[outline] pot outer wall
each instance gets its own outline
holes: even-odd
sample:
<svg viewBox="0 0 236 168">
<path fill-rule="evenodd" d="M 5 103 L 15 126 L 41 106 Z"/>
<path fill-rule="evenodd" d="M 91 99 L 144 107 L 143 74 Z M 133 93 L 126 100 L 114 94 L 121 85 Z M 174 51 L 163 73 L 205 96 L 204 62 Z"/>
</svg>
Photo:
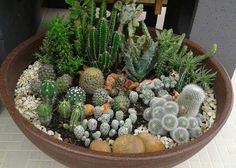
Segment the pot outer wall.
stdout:
<svg viewBox="0 0 236 168">
<path fill-rule="evenodd" d="M 192 156 L 200 150 L 215 136 L 225 123 L 231 111 L 233 98 L 232 91 L 232 87 L 228 76 L 223 67 L 215 59 L 211 59 L 204 62 L 207 68 L 217 71 L 217 76 L 214 84 L 214 88 L 217 101 L 217 113 L 216 122 L 210 130 L 197 139 L 188 143 L 163 152 L 144 154 L 125 154 L 123 155 L 99 152 L 92 151 L 88 149 L 70 144 L 62 142 L 53 138 L 39 130 L 26 120 L 22 116 L 15 107 L 14 98 L 14 91 L 18 79 L 22 72 L 27 68 L 29 64 L 33 63 L 34 59 L 32 55 L 39 47 L 45 34 L 41 34 L 31 38 L 23 43 L 10 53 L 2 66 L 0 74 L 0 89 L 1 97 L 5 105 L 15 122 L 25 135 L 33 143 L 41 150 L 56 160 L 69 167 L 88 168 L 102 168 L 106 167 L 121 168 L 159 168 L 170 167 L 182 162 Z M 205 52 L 202 48 L 189 40 L 185 40 L 184 43 L 197 55 L 201 54 Z M 154 29 L 150 29 L 153 36 L 154 36 Z"/>
</svg>

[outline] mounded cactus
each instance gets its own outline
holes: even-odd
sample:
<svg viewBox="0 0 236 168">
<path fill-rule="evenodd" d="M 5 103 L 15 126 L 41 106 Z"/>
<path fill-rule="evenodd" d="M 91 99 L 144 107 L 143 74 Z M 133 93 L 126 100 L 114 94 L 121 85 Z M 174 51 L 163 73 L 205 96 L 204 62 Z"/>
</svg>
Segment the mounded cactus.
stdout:
<svg viewBox="0 0 236 168">
<path fill-rule="evenodd" d="M 133 124 L 136 123 L 136 122 L 138 118 L 136 114 L 135 113 L 131 113 L 129 116 L 130 121 L 131 120 Z"/>
<path fill-rule="evenodd" d="M 104 136 L 105 136 L 109 134 L 110 129 L 110 125 L 107 123 L 105 122 L 101 124 L 100 127 L 100 131 L 103 137 Z"/>
<path fill-rule="evenodd" d="M 128 109 L 130 105 L 130 100 L 125 96 L 119 96 L 115 97 L 112 103 L 112 106 L 113 110 L 118 111 L 120 110 L 126 112 Z"/>
<path fill-rule="evenodd" d="M 97 119 L 102 115 L 103 111 L 102 107 L 100 106 L 96 106 L 94 109 L 94 117 Z"/>
<path fill-rule="evenodd" d="M 188 118 L 184 117 L 179 117 L 178 120 L 178 127 L 180 127 L 188 129 L 189 126 L 189 122 Z"/>
<path fill-rule="evenodd" d="M 43 125 L 48 125 L 50 122 L 52 118 L 52 107 L 50 105 L 46 104 L 42 103 L 44 104 L 40 104 L 37 108 L 36 110 L 39 118 L 40 123 Z"/>
<path fill-rule="evenodd" d="M 110 114 L 105 113 L 107 114 L 102 114 L 101 117 L 98 118 L 98 121 L 102 123 L 107 122 L 105 123 L 109 123 L 111 118 L 110 115 Z"/>
<path fill-rule="evenodd" d="M 121 126 L 123 127 L 120 127 L 118 131 L 118 135 L 120 136 L 124 135 L 129 134 L 129 131 L 127 127 Z"/>
<path fill-rule="evenodd" d="M 129 95 L 129 100 L 130 98 L 131 103 L 136 104 L 138 100 L 139 96 L 137 92 L 133 91 L 131 91 Z"/>
<path fill-rule="evenodd" d="M 144 104 L 148 105 L 151 100 L 155 97 L 155 95 L 153 91 L 149 89 L 144 89 L 140 95 L 139 96 L 143 101 Z"/>
<path fill-rule="evenodd" d="M 168 113 L 172 114 L 177 115 L 179 111 L 179 107 L 177 103 L 173 101 L 170 101 L 166 102 L 163 106 L 163 107 L 166 113 Z"/>
<path fill-rule="evenodd" d="M 101 136 L 101 132 L 100 131 L 96 131 L 96 132 L 92 134 L 92 136 L 95 140 L 100 138 Z"/>
<path fill-rule="evenodd" d="M 146 121 L 150 121 L 152 118 L 152 108 L 148 107 L 150 108 L 146 108 L 143 113 L 143 117 Z"/>
<path fill-rule="evenodd" d="M 80 87 L 71 87 L 67 92 L 65 97 L 66 97 L 67 100 L 70 101 L 71 104 L 76 104 L 74 103 L 80 102 L 84 103 L 86 100 L 86 94 L 84 90 Z"/>
<path fill-rule="evenodd" d="M 153 108 L 157 106 L 162 106 L 166 103 L 166 99 L 158 97 L 154 97 L 153 100 L 152 98 L 149 104 L 149 106 Z"/>
<path fill-rule="evenodd" d="M 79 125 L 75 127 L 74 130 L 74 134 L 76 137 L 76 138 L 80 140 L 80 138 L 81 140 L 83 136 L 85 131 L 84 127 L 83 127 L 80 125 Z"/>
<path fill-rule="evenodd" d="M 188 133 L 187 129 L 180 127 L 177 128 L 173 131 L 172 131 L 170 135 L 171 135 L 172 139 L 179 144 L 187 143 L 189 140 L 189 131 Z"/>
<path fill-rule="evenodd" d="M 64 100 L 60 102 L 58 106 L 58 111 L 61 117 L 66 119 L 70 117 L 71 113 L 71 105 L 69 101 L 65 100 Z"/>
<path fill-rule="evenodd" d="M 114 137 L 117 133 L 118 132 L 114 129 L 111 129 L 109 132 L 109 137 Z"/>
<path fill-rule="evenodd" d="M 178 120 L 176 116 L 173 114 L 168 114 L 164 115 L 161 121 L 162 125 L 163 128 L 168 131 L 172 131 L 177 128 L 178 124 Z"/>
<path fill-rule="evenodd" d="M 56 78 L 56 74 L 54 70 L 53 65 L 49 64 L 45 64 L 41 66 L 38 71 L 38 75 L 41 82 L 42 80 L 42 82 L 46 80 L 55 80 Z"/>
<path fill-rule="evenodd" d="M 156 106 L 158 107 L 153 108 L 151 113 L 151 117 L 154 118 L 162 119 L 165 114 L 166 114 L 164 108 L 160 106 Z"/>
<path fill-rule="evenodd" d="M 124 116 L 124 112 L 122 111 L 117 111 L 115 114 L 117 120 L 119 121 L 123 120 Z"/>
<path fill-rule="evenodd" d="M 72 77 L 70 75 L 66 74 L 65 74 L 62 76 L 57 78 L 56 83 L 58 91 L 58 93 L 63 93 L 67 91 L 72 84 Z"/>
<path fill-rule="evenodd" d="M 197 116 L 197 115 L 199 112 L 199 110 L 205 98 L 205 93 L 203 89 L 197 85 L 193 84 L 189 84 L 184 87 L 182 92 L 180 94 L 177 100 L 177 102 L 179 105 L 180 109 L 179 114 L 180 116 L 193 117 Z"/>
<path fill-rule="evenodd" d="M 100 88 L 96 90 L 93 95 L 92 100 L 93 104 L 96 106 L 100 106 L 104 104 L 108 101 L 109 97 L 109 96 L 108 92 L 104 89 L 102 88 Z"/>
<path fill-rule="evenodd" d="M 117 130 L 119 127 L 119 121 L 115 119 L 113 121 L 112 119 L 111 125 L 112 129 Z"/>
<path fill-rule="evenodd" d="M 194 128 L 189 130 L 190 136 L 193 138 L 197 138 L 202 135 L 202 131 L 200 127 L 196 127 Z"/>
<path fill-rule="evenodd" d="M 40 93 L 44 102 L 48 104 L 52 104 L 54 101 L 57 93 L 57 89 L 54 81 L 48 80 L 46 80 L 42 82 L 40 89 Z"/>
<path fill-rule="evenodd" d="M 81 127 L 82 125 L 85 130 L 86 130 L 88 126 L 88 120 L 87 119 L 83 119 L 82 123 L 81 121 Z"/>
<path fill-rule="evenodd" d="M 96 130 L 97 128 L 98 123 L 97 120 L 96 120 L 92 118 L 88 120 L 88 129 L 92 131 Z"/>
<path fill-rule="evenodd" d="M 84 144 L 87 148 L 90 144 L 91 142 L 91 139 L 90 138 L 86 138 L 85 142 L 84 140 Z"/>
<path fill-rule="evenodd" d="M 84 104 L 81 102 L 77 102 L 73 108 L 72 113 L 70 119 L 70 121 L 69 125 L 70 131 L 74 131 L 74 128 L 81 122 L 82 122 L 84 115 L 85 111 Z"/>
<path fill-rule="evenodd" d="M 148 129 L 152 134 L 157 135 L 164 135 L 168 132 L 164 130 L 162 126 L 162 123 L 160 119 L 154 118 L 155 119 L 151 119 L 148 124 Z"/>
<path fill-rule="evenodd" d="M 85 91 L 85 92 L 89 94 L 93 94 L 97 89 L 105 87 L 104 86 L 104 82 L 105 82 L 103 74 L 100 69 L 94 68 L 88 68 L 81 74 L 79 82 L 80 87 L 82 87 Z"/>
</svg>

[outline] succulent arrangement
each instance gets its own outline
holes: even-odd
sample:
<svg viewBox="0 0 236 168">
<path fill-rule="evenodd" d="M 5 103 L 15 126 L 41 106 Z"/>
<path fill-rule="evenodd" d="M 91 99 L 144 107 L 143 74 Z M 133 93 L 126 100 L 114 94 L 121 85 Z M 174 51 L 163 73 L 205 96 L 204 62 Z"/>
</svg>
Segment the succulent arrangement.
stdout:
<svg viewBox="0 0 236 168">
<path fill-rule="evenodd" d="M 139 17 L 143 10 L 143 4 L 137 5 L 132 1 L 116 1 L 109 15 L 107 15 L 106 0 L 101 0 L 99 15 L 96 15 L 96 5 L 94 0 L 65 0 L 71 6 L 68 18 L 55 17 L 49 24 L 47 33 L 39 50 L 34 54 L 37 60 L 35 64 L 40 65 L 36 71 L 37 75 L 32 78 L 28 87 L 33 98 L 37 98 L 37 108 L 31 109 L 34 114 L 34 119 L 42 128 L 54 131 L 61 135 L 60 139 L 68 143 L 84 146 L 97 151 L 123 153 L 133 153 L 154 152 L 164 150 L 169 147 L 162 140 L 162 136 L 173 142 L 173 146 L 184 144 L 201 136 L 206 130 L 205 110 L 206 90 L 211 89 L 216 73 L 207 69 L 201 63 L 216 53 L 216 44 L 203 55 L 197 56 L 183 43 L 185 35 L 177 35 L 171 30 L 156 31 L 156 39 L 152 37 L 144 21 L 139 21 Z"/>
</svg>

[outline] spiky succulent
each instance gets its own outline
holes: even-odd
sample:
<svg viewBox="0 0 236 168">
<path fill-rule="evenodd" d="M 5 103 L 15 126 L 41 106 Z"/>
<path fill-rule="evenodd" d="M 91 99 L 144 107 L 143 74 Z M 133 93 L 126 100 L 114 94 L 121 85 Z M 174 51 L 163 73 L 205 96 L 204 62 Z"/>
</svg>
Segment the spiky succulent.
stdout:
<svg viewBox="0 0 236 168">
<path fill-rule="evenodd" d="M 48 125 L 50 122 L 52 118 L 52 107 L 50 105 L 42 103 L 42 104 L 39 105 L 36 110 L 39 118 L 40 123 L 43 125 Z"/>
<path fill-rule="evenodd" d="M 97 89 L 94 93 L 92 99 L 92 101 L 95 106 L 99 106 L 104 104 L 108 101 L 109 97 L 109 95 L 107 91 L 105 89 L 101 88 L 99 89 Z"/>
<path fill-rule="evenodd" d="M 35 79 L 30 82 L 30 87 L 33 93 L 35 94 L 39 94 L 40 92 L 40 88 L 42 83 L 39 79 Z"/>
<path fill-rule="evenodd" d="M 54 101 L 57 94 L 57 88 L 55 82 L 50 80 L 46 80 L 42 82 L 40 89 L 40 94 L 44 102 L 51 105 Z"/>
<path fill-rule="evenodd" d="M 144 89 L 140 95 L 139 96 L 143 101 L 144 104 L 148 105 L 151 100 L 155 97 L 155 95 L 153 91 L 149 89 Z"/>
<path fill-rule="evenodd" d="M 110 125 L 107 123 L 105 122 L 101 124 L 100 127 L 100 131 L 103 137 L 104 136 L 105 136 L 109 134 L 110 129 Z"/>
<path fill-rule="evenodd" d="M 45 64 L 41 66 L 38 71 L 38 76 L 40 80 L 41 81 L 43 82 L 45 80 L 55 80 L 56 76 L 56 73 L 55 73 L 53 65 L 49 64 Z"/>
<path fill-rule="evenodd" d="M 174 141 L 178 143 L 179 144 L 181 144 L 189 142 L 189 131 L 188 133 L 187 129 L 180 127 L 176 128 L 174 131 L 170 132 L 172 133 L 170 134 Z"/>
<path fill-rule="evenodd" d="M 66 119 L 70 117 L 71 113 L 71 105 L 69 101 L 65 100 L 64 100 L 60 102 L 58 106 L 58 111 L 61 117 Z"/>
<path fill-rule="evenodd" d="M 120 111 L 119 110 L 126 112 L 124 111 L 127 111 L 130 105 L 130 100 L 125 96 L 118 96 L 116 97 L 115 97 L 112 103 L 112 109 L 116 111 Z"/>
<path fill-rule="evenodd" d="M 130 101 L 134 104 L 136 104 L 136 103 L 138 100 L 139 96 L 137 92 L 133 91 L 131 91 L 129 95 L 129 97 Z"/>
<path fill-rule="evenodd" d="M 76 126 L 74 129 L 74 133 L 77 139 L 80 139 L 78 140 L 82 139 L 83 135 L 84 135 L 85 129 L 80 125 Z"/>
<path fill-rule="evenodd" d="M 58 91 L 58 93 L 63 93 L 67 91 L 72 84 L 72 77 L 70 75 L 66 74 L 64 74 L 64 75 L 58 78 L 57 77 L 56 83 Z"/>
<path fill-rule="evenodd" d="M 164 115 L 161 121 L 162 125 L 163 128 L 168 131 L 172 131 L 177 128 L 178 124 L 178 118 L 173 114 L 167 114 L 165 115 Z"/>
<path fill-rule="evenodd" d="M 80 87 L 71 87 L 67 92 L 65 98 L 66 96 L 66 99 L 72 104 L 76 104 L 74 103 L 80 102 L 84 103 L 86 100 L 86 94 L 84 90 Z"/>
<path fill-rule="evenodd" d="M 69 125 L 70 131 L 74 131 L 74 128 L 81 122 L 82 122 L 84 115 L 85 111 L 84 104 L 81 102 L 77 102 L 74 106 L 72 110 L 71 117 L 70 116 L 70 121 Z"/>
</svg>

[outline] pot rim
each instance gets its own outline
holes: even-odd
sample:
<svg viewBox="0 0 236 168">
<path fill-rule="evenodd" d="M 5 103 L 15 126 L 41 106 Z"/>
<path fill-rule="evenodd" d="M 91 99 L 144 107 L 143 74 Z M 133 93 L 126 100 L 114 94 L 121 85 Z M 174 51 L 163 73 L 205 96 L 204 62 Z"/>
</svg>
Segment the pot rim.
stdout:
<svg viewBox="0 0 236 168">
<path fill-rule="evenodd" d="M 219 118 L 210 129 L 198 138 L 185 144 L 175 147 L 171 149 L 167 149 L 163 151 L 150 153 L 134 154 L 125 154 L 109 153 L 90 150 L 90 149 L 76 145 L 71 144 L 58 140 L 47 134 L 37 128 L 30 122 L 22 116 L 15 106 L 10 106 L 15 103 L 10 94 L 7 88 L 7 76 L 12 60 L 17 57 L 18 53 L 24 51 L 30 44 L 35 43 L 40 40 L 45 36 L 45 33 L 41 33 L 43 34 L 36 35 L 30 38 L 22 43 L 11 52 L 7 57 L 1 67 L 0 72 L 0 92 L 2 101 L 13 119 L 18 126 L 24 133 L 28 132 L 40 140 L 45 142 L 63 151 L 72 153 L 76 155 L 89 157 L 99 159 L 123 161 L 140 160 L 152 160 L 171 157 L 176 155 L 178 153 L 187 152 L 197 148 L 200 145 L 206 145 L 210 140 L 214 138 L 215 136 L 223 126 L 228 118 L 230 114 L 232 108 L 233 102 L 233 95 L 231 82 L 229 77 L 223 66 L 214 58 L 210 59 L 213 65 L 218 68 L 219 72 L 223 79 L 223 81 L 220 81 L 226 84 L 226 100 L 227 104 L 223 107 L 225 107 L 222 112 L 223 117 Z M 185 38 L 184 43 L 193 48 L 203 53 L 206 51 L 197 44 Z M 203 140 L 208 140 L 206 144 Z"/>
</svg>

